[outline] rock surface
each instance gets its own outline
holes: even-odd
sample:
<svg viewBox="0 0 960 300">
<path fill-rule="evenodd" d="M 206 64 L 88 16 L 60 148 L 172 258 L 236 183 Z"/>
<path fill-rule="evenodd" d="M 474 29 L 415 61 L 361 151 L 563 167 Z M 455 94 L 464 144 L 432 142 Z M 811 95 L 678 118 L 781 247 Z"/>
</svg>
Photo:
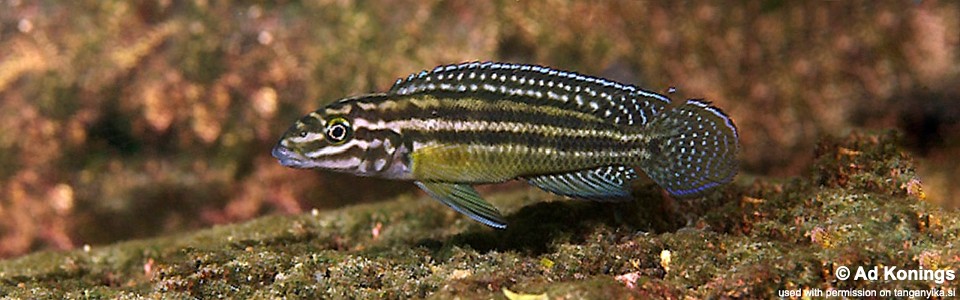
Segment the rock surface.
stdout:
<svg viewBox="0 0 960 300">
<path fill-rule="evenodd" d="M 698 200 L 675 200 L 664 197 L 654 185 L 637 186 L 635 203 L 617 204 L 565 200 L 524 187 L 485 195 L 506 214 L 510 226 L 502 232 L 484 227 L 429 199 L 405 196 L 388 201 L 292 216 L 274 216 L 182 234 L 64 252 L 42 252 L 0 262 L 0 297 L 19 298 L 211 298 L 290 297 L 317 298 L 413 298 L 429 297 L 502 298 L 515 293 L 566 299 L 594 298 L 775 297 L 783 289 L 956 289 L 957 280 L 937 284 L 934 280 L 894 281 L 838 280 L 835 271 L 839 266 L 895 266 L 901 269 L 959 270 L 960 263 L 958 214 L 926 202 L 912 159 L 897 148 L 897 134 L 889 132 L 824 139 L 817 148 L 815 162 L 805 176 L 786 181 L 744 176 L 722 191 Z"/>
</svg>

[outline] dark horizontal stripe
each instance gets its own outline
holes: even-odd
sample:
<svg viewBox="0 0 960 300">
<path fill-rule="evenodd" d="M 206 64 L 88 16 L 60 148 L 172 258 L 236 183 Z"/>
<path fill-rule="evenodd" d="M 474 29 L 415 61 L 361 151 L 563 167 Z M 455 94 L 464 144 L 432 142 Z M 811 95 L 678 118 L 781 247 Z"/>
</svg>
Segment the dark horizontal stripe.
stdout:
<svg viewBox="0 0 960 300">
<path fill-rule="evenodd" d="M 468 145 L 521 145 L 539 148 L 550 148 L 560 151 L 571 151 L 588 152 L 607 151 L 626 152 L 641 148 L 640 142 L 627 143 L 614 139 L 585 136 L 578 137 L 564 136 L 558 136 L 542 132 L 531 132 L 527 134 L 518 134 L 510 132 L 480 131 L 469 132 L 444 130 L 426 132 L 408 130 L 403 133 L 405 139 L 422 142 L 433 142 L 443 145 L 463 144 Z"/>
<path fill-rule="evenodd" d="M 640 140 L 624 141 L 620 134 L 613 132 L 606 132 L 610 135 L 589 134 L 590 127 L 584 128 L 559 127 L 555 130 L 536 128 L 531 124 L 526 124 L 525 128 L 515 128 L 500 130 L 490 127 L 467 129 L 443 128 L 431 130 L 416 128 L 401 128 L 401 135 L 406 139 L 419 140 L 419 137 L 428 137 L 432 134 L 442 134 L 452 141 L 458 137 L 464 142 L 472 141 L 485 134 L 494 134 L 500 139 L 514 139 L 520 141 L 530 139 L 559 140 L 567 139 L 590 140 L 600 140 L 625 146 L 639 147 Z M 388 135 L 398 134 L 392 128 L 372 129 L 357 125 L 353 130 L 353 137 L 366 140 L 382 139 Z M 637 140 L 643 136 L 632 136 Z M 594 129 L 598 132 L 604 129 Z"/>
<path fill-rule="evenodd" d="M 461 98 L 422 96 L 402 97 L 394 99 L 372 99 L 355 104 L 354 109 L 361 109 L 354 115 L 370 120 L 378 119 L 387 121 L 412 118 L 423 119 L 444 118 L 460 120 L 482 120 L 494 122 L 534 122 L 554 126 L 578 126 L 585 123 L 602 123 L 611 128 L 618 127 L 601 118 L 588 114 L 567 108 L 541 104 L 533 104 L 515 99 L 500 99 L 492 100 L 460 95 Z M 376 107 L 373 109 L 363 109 L 366 107 Z"/>
</svg>

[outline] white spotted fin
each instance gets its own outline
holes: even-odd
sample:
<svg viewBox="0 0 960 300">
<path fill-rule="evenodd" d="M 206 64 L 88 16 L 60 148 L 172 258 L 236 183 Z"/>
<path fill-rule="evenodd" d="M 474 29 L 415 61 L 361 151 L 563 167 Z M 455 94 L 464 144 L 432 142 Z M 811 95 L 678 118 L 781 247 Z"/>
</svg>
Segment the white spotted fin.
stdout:
<svg viewBox="0 0 960 300">
<path fill-rule="evenodd" d="M 655 115 L 671 104 L 669 97 L 643 90 L 635 86 L 568 71 L 563 71 L 541 66 L 491 62 L 471 62 L 453 65 L 440 66 L 432 70 L 413 74 L 404 79 L 398 79 L 387 94 L 408 95 L 422 93 L 444 93 L 476 95 L 481 94 L 492 94 L 499 98 L 524 97 L 531 101 L 539 101 L 560 107 L 565 107 L 592 114 L 620 125 L 631 126 L 645 126 L 651 116 Z"/>
<path fill-rule="evenodd" d="M 558 195 L 597 201 L 625 201 L 632 200 L 630 189 L 630 182 L 638 176 L 632 168 L 621 166 L 607 166 L 599 168 L 566 173 L 546 175 L 527 178 L 530 184 Z"/>
<path fill-rule="evenodd" d="M 641 169 L 652 179 L 674 196 L 687 197 L 699 196 L 718 186 L 731 182 L 738 171 L 738 157 L 739 147 L 737 130 L 731 119 L 718 108 L 712 106 L 707 102 L 699 100 L 688 100 L 685 104 L 669 109 L 658 115 L 652 120 L 647 131 L 651 137 L 647 147 L 650 157 L 641 162 Z"/>
</svg>

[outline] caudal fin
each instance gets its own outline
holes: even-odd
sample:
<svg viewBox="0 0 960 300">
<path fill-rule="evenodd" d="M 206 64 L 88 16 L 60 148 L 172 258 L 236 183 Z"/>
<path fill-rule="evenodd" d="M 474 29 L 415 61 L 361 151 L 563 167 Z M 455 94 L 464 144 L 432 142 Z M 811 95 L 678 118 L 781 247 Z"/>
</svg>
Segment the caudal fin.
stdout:
<svg viewBox="0 0 960 300">
<path fill-rule="evenodd" d="M 738 171 L 738 157 L 739 147 L 737 130 L 731 119 L 719 109 L 699 100 L 687 100 L 684 104 L 666 110 L 655 116 L 647 128 L 650 138 L 648 149 L 650 157 L 642 162 L 641 167 L 647 175 L 674 196 L 689 197 L 698 196 L 714 188 L 732 181 Z"/>
</svg>

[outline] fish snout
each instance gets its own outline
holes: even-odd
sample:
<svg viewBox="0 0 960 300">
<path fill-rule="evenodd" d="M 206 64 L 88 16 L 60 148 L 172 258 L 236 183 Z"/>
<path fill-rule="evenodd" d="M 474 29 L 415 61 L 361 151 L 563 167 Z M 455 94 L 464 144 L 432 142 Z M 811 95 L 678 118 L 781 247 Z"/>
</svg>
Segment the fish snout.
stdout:
<svg viewBox="0 0 960 300">
<path fill-rule="evenodd" d="M 278 143 L 271 151 L 272 156 L 279 160 L 280 164 L 287 167 L 299 167 L 301 164 L 299 157 L 295 152 L 288 148 Z"/>
</svg>

